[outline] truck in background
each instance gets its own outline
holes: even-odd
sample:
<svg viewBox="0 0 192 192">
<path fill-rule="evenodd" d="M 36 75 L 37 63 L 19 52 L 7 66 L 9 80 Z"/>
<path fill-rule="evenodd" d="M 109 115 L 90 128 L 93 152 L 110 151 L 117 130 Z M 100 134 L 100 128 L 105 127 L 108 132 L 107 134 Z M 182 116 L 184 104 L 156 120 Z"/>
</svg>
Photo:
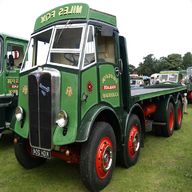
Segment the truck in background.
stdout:
<svg viewBox="0 0 192 192">
<path fill-rule="evenodd" d="M 159 83 L 174 83 L 178 84 L 179 83 L 185 85 L 186 85 L 187 89 L 187 99 L 190 104 L 192 101 L 192 67 L 188 67 L 190 68 L 187 68 L 187 70 L 171 71 L 161 71 L 159 75 Z"/>
<path fill-rule="evenodd" d="M 0 137 L 1 137 L 3 133 L 11 127 L 13 128 L 14 127 L 15 117 L 15 109 L 17 105 L 18 97 L 19 77 L 19 73 L 21 64 L 24 57 L 25 49 L 26 51 L 28 41 L 23 39 L 12 36 L 6 34 L 0 33 Z"/>
<path fill-rule="evenodd" d="M 16 134 L 14 140 L 15 155 L 19 163 L 26 169 L 30 169 L 45 163 L 46 159 L 59 158 L 69 163 L 79 163 L 82 181 L 90 191 L 99 191 L 109 184 L 116 164 L 116 159 L 126 168 L 136 164 L 140 153 L 140 149 L 144 144 L 145 133 L 160 128 L 162 136 L 170 137 L 174 131 L 181 128 L 183 113 L 183 105 L 182 101 L 183 95 L 186 90 L 185 86 L 177 85 L 170 85 L 169 87 L 134 89 L 131 90 L 126 43 L 126 39 L 119 35 L 115 16 L 92 9 L 87 4 L 79 3 L 60 6 L 49 11 L 37 18 L 34 29 L 20 73 L 19 97 L 15 115 L 17 119 L 14 130 Z"/>
</svg>

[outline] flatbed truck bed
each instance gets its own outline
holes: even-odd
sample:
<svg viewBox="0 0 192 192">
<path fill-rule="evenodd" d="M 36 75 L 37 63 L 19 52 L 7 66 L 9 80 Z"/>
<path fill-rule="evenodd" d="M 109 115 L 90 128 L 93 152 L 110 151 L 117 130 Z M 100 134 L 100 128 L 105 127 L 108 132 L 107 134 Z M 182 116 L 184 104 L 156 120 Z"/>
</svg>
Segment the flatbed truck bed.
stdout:
<svg viewBox="0 0 192 192">
<path fill-rule="evenodd" d="M 186 88 L 185 86 L 178 86 L 180 87 L 166 88 L 148 88 L 136 89 L 132 89 L 131 92 L 131 97 L 133 98 L 137 98 L 137 101 L 141 101 L 146 99 L 150 99 L 152 98 L 164 96 L 168 94 L 171 94 L 178 93 L 178 91 L 182 91 L 187 89 Z"/>
</svg>

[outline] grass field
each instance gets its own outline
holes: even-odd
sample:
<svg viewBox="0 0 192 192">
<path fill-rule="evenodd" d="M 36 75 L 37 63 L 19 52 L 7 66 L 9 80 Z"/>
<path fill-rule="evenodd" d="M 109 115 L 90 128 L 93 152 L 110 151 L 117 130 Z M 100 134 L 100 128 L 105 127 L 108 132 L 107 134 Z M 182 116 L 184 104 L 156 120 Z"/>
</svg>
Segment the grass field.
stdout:
<svg viewBox="0 0 192 192">
<path fill-rule="evenodd" d="M 140 157 L 138 163 L 134 166 L 128 169 L 117 167 L 114 171 L 113 177 L 111 183 L 102 191 L 107 192 L 183 192 L 192 192 L 192 107 L 190 104 L 188 109 L 189 115 L 184 115 L 183 124 L 181 130 L 175 131 L 172 137 L 168 138 L 158 137 L 148 134 L 145 139 L 145 146 L 141 151 Z M 30 170 L 26 170 L 21 167 L 16 160 L 14 154 L 12 139 L 10 136 L 6 136 L 1 139 L 0 144 L 0 192 L 11 192 L 9 191 L 18 192 L 85 192 L 87 191 L 81 182 L 78 166 L 67 164 L 61 160 L 57 159 L 50 160 L 43 166 Z"/>
</svg>

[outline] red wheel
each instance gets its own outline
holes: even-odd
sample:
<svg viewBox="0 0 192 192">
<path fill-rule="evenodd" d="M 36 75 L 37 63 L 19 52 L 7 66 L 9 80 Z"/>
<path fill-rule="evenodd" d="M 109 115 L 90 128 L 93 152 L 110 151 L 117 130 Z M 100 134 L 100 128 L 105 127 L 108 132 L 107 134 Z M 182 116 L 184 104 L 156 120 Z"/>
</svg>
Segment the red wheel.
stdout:
<svg viewBox="0 0 192 192">
<path fill-rule="evenodd" d="M 112 148 L 112 142 L 109 137 L 106 137 L 101 140 L 96 152 L 96 170 L 97 174 L 100 179 L 104 179 L 108 174 L 112 165 L 112 159 L 113 155 Z"/>
<path fill-rule="evenodd" d="M 102 122 L 97 122 L 94 126 L 89 137 L 88 141 L 82 144 L 81 150 L 80 167 L 81 178 L 86 187 L 91 191 L 99 191 L 101 190 L 110 182 L 112 175 L 113 170 L 115 166 L 116 160 L 116 140 L 114 132 L 112 128 L 108 123 Z"/>
<path fill-rule="evenodd" d="M 128 147 L 127 145 L 129 156 L 133 159 L 137 153 L 139 149 L 140 145 L 139 129 L 138 126 L 134 125 L 133 125 L 130 130 L 130 132 L 128 140 Z"/>
<path fill-rule="evenodd" d="M 169 121 L 168 119 L 169 123 L 168 121 L 169 127 L 170 132 L 172 132 L 174 127 L 173 128 L 174 122 L 174 113 L 175 112 L 171 111 L 169 113 Z"/>
<path fill-rule="evenodd" d="M 178 100 L 178 102 L 176 106 L 175 115 L 176 119 L 175 117 L 175 129 L 177 130 L 181 128 L 183 115 L 183 106 L 181 100 Z"/>
<path fill-rule="evenodd" d="M 179 124 L 181 124 L 182 116 L 182 110 L 180 106 L 177 110 L 177 115 L 178 113 L 177 118 L 178 125 Z"/>
<path fill-rule="evenodd" d="M 168 137 L 172 135 L 174 130 L 175 120 L 175 113 L 173 104 L 170 102 L 168 105 L 168 107 L 166 113 L 166 125 L 162 127 L 162 132 L 165 137 Z"/>
<path fill-rule="evenodd" d="M 133 114 L 131 115 L 130 115 L 127 126 L 126 134 L 125 139 L 125 144 L 122 152 L 120 153 L 119 154 L 119 158 L 120 162 L 123 166 L 127 168 L 135 164 L 136 164 L 137 161 L 139 157 L 140 152 L 141 134 L 141 124 L 139 119 L 137 115 Z"/>
</svg>

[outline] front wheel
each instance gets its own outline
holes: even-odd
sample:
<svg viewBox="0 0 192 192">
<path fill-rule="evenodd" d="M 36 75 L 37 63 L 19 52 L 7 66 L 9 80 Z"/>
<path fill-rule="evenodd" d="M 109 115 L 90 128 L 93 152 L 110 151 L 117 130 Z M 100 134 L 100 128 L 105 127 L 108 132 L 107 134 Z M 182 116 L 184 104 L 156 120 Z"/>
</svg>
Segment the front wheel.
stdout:
<svg viewBox="0 0 192 192">
<path fill-rule="evenodd" d="M 38 157 L 31 155 L 31 147 L 30 147 L 28 139 L 24 139 L 20 137 L 16 136 L 14 139 L 14 146 L 15 154 L 16 158 L 21 165 L 26 169 L 31 169 L 41 165 L 41 164 L 45 163 L 46 159 Z"/>
<path fill-rule="evenodd" d="M 82 145 L 81 151 L 80 168 L 81 177 L 83 182 L 87 188 L 91 191 L 98 191 L 102 190 L 105 186 L 107 186 L 111 179 L 113 170 L 115 166 L 116 160 L 116 141 L 114 132 L 112 128 L 108 123 L 102 122 L 97 122 L 94 126 L 88 141 L 83 144 Z"/>
</svg>

